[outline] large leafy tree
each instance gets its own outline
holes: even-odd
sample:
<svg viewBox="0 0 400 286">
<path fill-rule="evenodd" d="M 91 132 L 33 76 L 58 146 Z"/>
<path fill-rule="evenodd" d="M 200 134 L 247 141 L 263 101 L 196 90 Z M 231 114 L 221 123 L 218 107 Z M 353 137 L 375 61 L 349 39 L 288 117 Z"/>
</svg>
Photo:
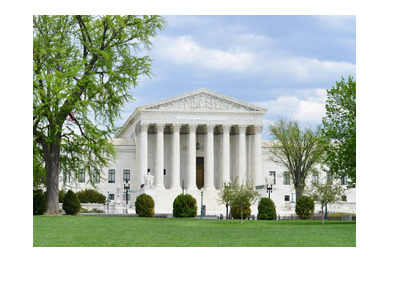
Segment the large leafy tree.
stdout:
<svg viewBox="0 0 400 286">
<path fill-rule="evenodd" d="M 299 198 L 303 193 L 305 186 L 305 180 L 315 164 L 319 162 L 323 148 L 323 144 L 320 139 L 321 137 L 320 126 L 314 127 L 301 127 L 298 121 L 294 120 L 280 119 L 269 127 L 269 132 L 273 140 L 269 145 L 269 149 L 272 154 L 272 161 L 273 161 L 284 166 L 288 171 L 296 193 L 296 197 Z"/>
<path fill-rule="evenodd" d="M 348 187 L 355 187 L 356 183 L 356 83 L 350 75 L 347 82 L 342 76 L 342 81 L 336 83 L 336 87 L 332 87 L 332 90 L 327 90 L 326 115 L 323 119 L 323 125 L 322 130 L 323 136 L 329 143 L 326 153 L 325 164 L 334 178 L 340 179 L 345 173 L 349 179 L 347 181 Z"/>
<path fill-rule="evenodd" d="M 141 75 L 150 75 L 151 60 L 148 56 L 136 57 L 136 52 L 141 48 L 151 49 L 151 38 L 156 36 L 156 32 L 166 27 L 165 18 L 158 16 L 76 16 L 33 16 L 33 121 L 34 185 L 44 183 L 47 191 L 47 215 L 55 215 L 59 214 L 58 201 L 59 177 L 60 171 L 76 173 L 80 168 L 88 173 L 92 184 L 94 179 L 93 172 L 105 166 L 115 158 L 115 151 L 110 139 L 117 131 L 115 123 L 124 104 L 133 99 L 128 89 L 136 86 Z"/>
</svg>

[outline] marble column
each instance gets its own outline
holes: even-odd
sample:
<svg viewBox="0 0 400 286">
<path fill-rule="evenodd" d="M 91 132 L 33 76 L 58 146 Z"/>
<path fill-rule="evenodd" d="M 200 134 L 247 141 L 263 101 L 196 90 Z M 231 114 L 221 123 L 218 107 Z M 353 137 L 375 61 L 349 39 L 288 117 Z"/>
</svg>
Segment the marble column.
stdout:
<svg viewBox="0 0 400 286">
<path fill-rule="evenodd" d="M 214 181 L 214 131 L 215 125 L 206 125 L 207 132 L 205 141 L 205 181 L 204 188 L 206 191 L 209 190 L 215 190 Z"/>
<path fill-rule="evenodd" d="M 227 182 L 231 179 L 230 176 L 230 134 L 229 134 L 231 126 L 229 125 L 223 125 L 222 128 L 223 133 L 222 136 L 222 142 L 221 147 L 222 151 L 221 162 L 221 185 Z"/>
<path fill-rule="evenodd" d="M 155 161 L 155 185 L 156 189 L 161 190 L 165 189 L 164 182 L 164 132 L 165 124 L 156 124 L 156 133 L 157 131 L 156 140 Z"/>
<path fill-rule="evenodd" d="M 147 173 L 148 163 L 148 130 L 149 124 L 147 123 L 142 123 L 140 126 L 140 130 L 139 161 L 139 185 L 144 183 L 144 177 Z"/>
<path fill-rule="evenodd" d="M 192 191 L 197 190 L 196 181 L 196 133 L 197 125 L 195 124 L 189 124 L 189 133 L 187 137 L 187 182 L 188 192 Z"/>
<path fill-rule="evenodd" d="M 179 183 L 180 177 L 180 131 L 181 125 L 179 124 L 173 124 L 172 127 L 172 153 L 171 151 L 172 158 L 171 163 L 172 161 L 171 172 L 172 170 L 171 179 L 171 189 L 181 189 L 180 182 Z"/>
<path fill-rule="evenodd" d="M 245 138 L 246 130 L 247 125 L 239 125 L 238 144 L 238 164 L 237 166 L 238 170 L 237 175 L 238 173 L 238 183 L 240 184 L 244 184 L 245 182 L 246 168 L 246 142 Z"/>
<path fill-rule="evenodd" d="M 262 125 L 258 125 L 254 126 L 254 132 L 255 132 L 252 144 L 252 166 L 253 174 L 252 179 L 254 180 L 254 184 L 255 186 L 264 184 L 263 173 L 263 169 L 261 147 L 261 134 L 263 127 Z"/>
</svg>

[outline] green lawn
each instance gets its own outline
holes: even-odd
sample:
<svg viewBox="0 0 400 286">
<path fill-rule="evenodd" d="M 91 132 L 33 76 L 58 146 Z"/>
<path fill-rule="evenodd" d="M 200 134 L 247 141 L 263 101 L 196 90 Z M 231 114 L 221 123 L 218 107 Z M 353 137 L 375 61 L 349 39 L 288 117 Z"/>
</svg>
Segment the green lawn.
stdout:
<svg viewBox="0 0 400 286">
<path fill-rule="evenodd" d="M 280 246 L 301 247 L 356 247 L 356 223 L 349 221 L 327 221 L 323 227 L 320 221 L 285 220 L 275 221 L 245 221 L 242 225 L 239 220 L 230 221 L 202 219 L 169 219 L 130 217 L 100 217 L 66 216 L 49 217 L 43 216 L 33 216 L 33 247 L 87 247 L 91 246 L 98 247 L 146 246 L 153 247 L 163 246 L 212 247 L 224 247 L 228 246 L 239 247 L 269 246 L 274 247 Z"/>
</svg>

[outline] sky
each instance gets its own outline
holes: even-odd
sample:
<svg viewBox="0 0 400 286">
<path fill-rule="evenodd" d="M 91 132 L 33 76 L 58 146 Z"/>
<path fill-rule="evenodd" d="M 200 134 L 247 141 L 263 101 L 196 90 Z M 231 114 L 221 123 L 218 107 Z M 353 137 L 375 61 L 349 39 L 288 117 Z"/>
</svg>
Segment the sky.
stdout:
<svg viewBox="0 0 400 286">
<path fill-rule="evenodd" d="M 263 116 L 264 124 L 263 140 L 269 139 L 266 127 L 281 117 L 298 120 L 303 126 L 320 124 L 325 113 L 326 89 L 331 89 L 342 76 L 347 79 L 349 75 L 356 77 L 356 16 L 238 16 L 227 15 L 223 16 L 165 16 L 169 26 L 153 39 L 153 49 L 149 52 L 142 50 L 141 55 L 148 55 L 153 59 L 152 78 L 141 78 L 138 86 L 130 91 L 136 100 L 124 108 L 118 125 L 122 126 L 136 107 L 202 88 L 206 88 L 225 95 L 268 109 L 267 113 Z"/>
</svg>

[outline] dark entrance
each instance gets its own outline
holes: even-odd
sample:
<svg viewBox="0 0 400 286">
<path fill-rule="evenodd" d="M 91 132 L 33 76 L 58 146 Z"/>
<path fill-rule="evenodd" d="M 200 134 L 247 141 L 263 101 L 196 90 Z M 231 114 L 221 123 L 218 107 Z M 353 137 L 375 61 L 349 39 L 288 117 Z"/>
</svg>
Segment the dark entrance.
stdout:
<svg viewBox="0 0 400 286">
<path fill-rule="evenodd" d="M 198 189 L 201 189 L 204 185 L 204 157 L 196 157 L 196 184 Z"/>
</svg>

